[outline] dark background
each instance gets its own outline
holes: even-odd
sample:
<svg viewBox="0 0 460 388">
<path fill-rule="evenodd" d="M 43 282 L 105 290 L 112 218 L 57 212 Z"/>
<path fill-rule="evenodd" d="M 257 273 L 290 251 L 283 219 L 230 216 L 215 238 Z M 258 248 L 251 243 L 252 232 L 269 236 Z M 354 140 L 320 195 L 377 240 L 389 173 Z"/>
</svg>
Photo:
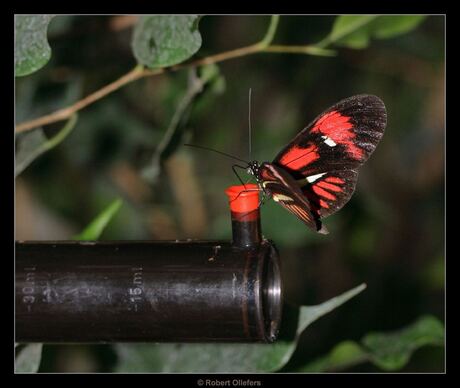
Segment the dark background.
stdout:
<svg viewBox="0 0 460 388">
<path fill-rule="evenodd" d="M 252 88 L 253 159 L 270 161 L 287 141 L 322 111 L 342 98 L 361 93 L 376 94 L 387 104 L 388 126 L 379 147 L 361 170 L 355 195 L 340 212 L 324 220 L 331 234 L 317 235 L 271 200 L 262 209 L 263 233 L 277 244 L 281 253 L 288 300 L 295 304 L 317 304 L 364 282 L 369 286 L 360 296 L 313 324 L 304 335 L 294 358 L 284 370 L 288 371 L 305 361 L 323 355 L 342 339 L 360 340 L 367 332 L 397 330 L 425 314 L 432 314 L 444 321 L 444 161 L 445 131 L 444 16 L 430 16 L 414 31 L 392 39 L 372 41 L 369 48 L 363 50 L 339 49 L 337 57 L 278 54 L 257 54 L 219 63 L 222 79 L 199 95 L 179 131 L 183 136 L 168 151 L 159 176 L 153 181 L 142 176 L 187 86 L 187 70 L 136 81 L 81 111 L 76 128 L 63 143 L 34 162 L 16 181 L 16 239 L 71 239 L 114 199 L 121 196 L 125 204 L 103 234 L 103 239 L 172 239 L 181 238 L 230 239 L 231 229 L 224 189 L 237 181 L 230 168 L 233 161 L 213 153 L 176 146 L 185 140 L 246 158 L 248 150 L 248 89 Z M 34 118 L 70 104 L 130 71 L 136 64 L 130 45 L 133 19 L 113 16 L 59 16 L 50 23 L 49 40 L 53 51 L 51 61 L 37 73 L 16 80 L 16 122 Z M 200 57 L 251 44 L 262 38 L 270 18 L 261 16 L 208 16 L 199 23 L 204 43 L 196 56 Z M 109 346 L 46 346 L 41 371 L 109 371 L 117 359 Z M 309 44 L 321 40 L 331 29 L 334 16 L 282 16 L 274 44 Z M 444 371 L 444 349 L 429 347 L 418 350 L 403 371 Z M 367 363 L 350 371 L 378 371 Z M 61 127 L 61 123 L 46 128 L 48 135 Z"/>
</svg>

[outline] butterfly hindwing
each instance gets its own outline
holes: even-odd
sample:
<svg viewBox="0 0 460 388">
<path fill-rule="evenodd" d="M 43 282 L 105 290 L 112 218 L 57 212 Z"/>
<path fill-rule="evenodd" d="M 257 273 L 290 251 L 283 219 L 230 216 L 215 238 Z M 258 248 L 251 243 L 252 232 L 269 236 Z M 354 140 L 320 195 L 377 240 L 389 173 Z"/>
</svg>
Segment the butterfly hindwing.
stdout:
<svg viewBox="0 0 460 388">
<path fill-rule="evenodd" d="M 303 194 L 307 199 L 313 214 L 318 217 L 324 218 L 334 213 L 343 207 L 351 197 L 355 189 L 358 176 L 357 170 L 332 170 L 297 180 Z"/>
<path fill-rule="evenodd" d="M 326 110 L 304 129 L 275 157 L 273 163 L 284 168 L 297 178 L 331 170 L 354 169 L 366 161 L 375 148 L 382 137 L 386 124 L 386 109 L 380 98 L 370 95 L 358 95 L 343 100 Z"/>
<path fill-rule="evenodd" d="M 271 195 L 273 199 L 304 222 L 311 228 L 322 233 L 327 233 L 327 231 L 322 225 L 317 212 L 313 212 L 311 207 L 309 201 L 302 191 L 300 186 L 292 176 L 282 169 L 272 164 L 267 163 L 263 163 L 259 171 L 260 175 L 263 180 L 262 184 L 264 191 Z"/>
</svg>

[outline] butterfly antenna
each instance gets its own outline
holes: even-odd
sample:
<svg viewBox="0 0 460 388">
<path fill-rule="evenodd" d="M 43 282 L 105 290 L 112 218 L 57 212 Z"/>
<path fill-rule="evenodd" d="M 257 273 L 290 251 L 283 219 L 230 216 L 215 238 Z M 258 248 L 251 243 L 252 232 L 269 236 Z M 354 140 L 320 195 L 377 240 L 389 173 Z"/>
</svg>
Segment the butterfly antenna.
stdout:
<svg viewBox="0 0 460 388">
<path fill-rule="evenodd" d="M 252 88 L 250 88 L 249 91 L 249 100 L 248 119 L 248 132 L 249 140 L 248 145 L 249 143 L 249 160 L 251 160 L 252 150 L 252 134 L 251 115 L 251 102 L 252 92 Z"/>
<path fill-rule="evenodd" d="M 204 146 L 197 145 L 185 143 L 184 145 L 187 146 L 197 148 L 214 152 L 228 157 L 245 163 L 248 164 L 249 164 L 249 162 L 240 158 L 215 149 L 206 147 Z"/>
</svg>

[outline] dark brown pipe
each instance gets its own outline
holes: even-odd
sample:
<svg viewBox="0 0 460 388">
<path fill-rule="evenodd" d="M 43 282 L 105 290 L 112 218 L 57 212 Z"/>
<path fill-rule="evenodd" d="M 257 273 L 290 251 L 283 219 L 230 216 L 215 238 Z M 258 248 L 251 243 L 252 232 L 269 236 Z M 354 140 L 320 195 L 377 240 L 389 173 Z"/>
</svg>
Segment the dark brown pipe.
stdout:
<svg viewBox="0 0 460 388">
<path fill-rule="evenodd" d="M 257 249 L 241 249 L 224 242 L 20 242 L 16 243 L 16 342 L 104 342 L 165 341 L 172 342 L 195 341 L 211 342 L 220 341 L 274 341 L 278 332 L 281 308 L 281 288 L 278 255 L 273 245 L 267 241 L 262 242 Z"/>
</svg>

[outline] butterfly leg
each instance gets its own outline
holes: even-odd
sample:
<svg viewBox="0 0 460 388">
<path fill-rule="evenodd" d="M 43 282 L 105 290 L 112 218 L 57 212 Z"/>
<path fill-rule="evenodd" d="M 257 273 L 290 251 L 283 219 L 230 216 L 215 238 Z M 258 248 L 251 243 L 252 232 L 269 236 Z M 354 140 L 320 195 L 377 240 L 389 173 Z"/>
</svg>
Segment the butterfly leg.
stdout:
<svg viewBox="0 0 460 388">
<path fill-rule="evenodd" d="M 271 197 L 271 193 L 266 189 L 262 186 L 260 186 L 261 188 L 262 193 L 262 197 L 259 203 L 258 207 L 259 207 L 265 203 L 266 199 L 270 199 Z"/>
<path fill-rule="evenodd" d="M 245 184 L 239 175 L 236 170 L 236 168 L 238 168 L 246 170 L 247 168 L 247 167 L 235 164 L 233 165 L 232 166 L 232 170 L 242 185 L 245 186 Z"/>
<path fill-rule="evenodd" d="M 233 199 L 232 199 L 231 203 L 232 202 L 238 199 L 241 194 L 245 192 L 252 191 L 260 191 L 259 187 L 258 189 L 246 189 L 239 192 L 237 196 Z M 259 204 L 258 207 L 260 204 L 259 202 Z"/>
<path fill-rule="evenodd" d="M 270 199 L 271 195 L 266 189 L 260 186 L 258 187 L 260 188 L 253 191 L 257 191 L 262 191 L 262 197 L 259 202 L 256 208 L 244 215 L 248 216 L 247 215 L 259 210 L 260 208 L 265 202 L 267 198 Z M 240 192 L 236 198 L 235 199 L 242 193 Z M 248 191 L 252 191 L 253 190 L 246 190 Z"/>
</svg>

